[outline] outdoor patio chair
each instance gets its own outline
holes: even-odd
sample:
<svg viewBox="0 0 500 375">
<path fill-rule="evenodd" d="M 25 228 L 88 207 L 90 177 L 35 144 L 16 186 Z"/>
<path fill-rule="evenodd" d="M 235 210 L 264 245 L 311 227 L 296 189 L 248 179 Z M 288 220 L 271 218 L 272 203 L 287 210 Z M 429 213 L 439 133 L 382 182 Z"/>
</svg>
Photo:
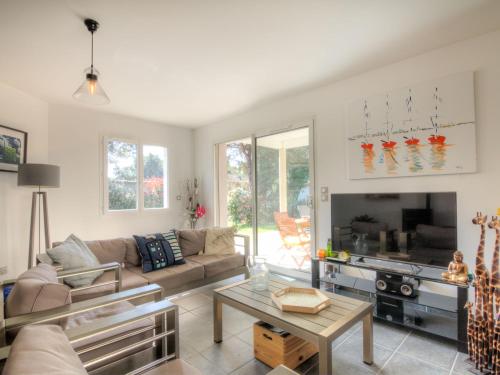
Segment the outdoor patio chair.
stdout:
<svg viewBox="0 0 500 375">
<path fill-rule="evenodd" d="M 275 223 L 278 228 L 283 245 L 285 249 L 289 250 L 292 257 L 299 268 L 301 268 L 306 260 L 310 259 L 310 242 L 311 238 L 309 233 L 303 228 L 309 227 L 309 225 L 298 224 L 296 219 L 290 217 L 287 212 L 275 212 L 274 215 Z M 303 250 L 305 254 L 302 256 L 297 256 L 291 253 L 295 249 Z"/>
</svg>

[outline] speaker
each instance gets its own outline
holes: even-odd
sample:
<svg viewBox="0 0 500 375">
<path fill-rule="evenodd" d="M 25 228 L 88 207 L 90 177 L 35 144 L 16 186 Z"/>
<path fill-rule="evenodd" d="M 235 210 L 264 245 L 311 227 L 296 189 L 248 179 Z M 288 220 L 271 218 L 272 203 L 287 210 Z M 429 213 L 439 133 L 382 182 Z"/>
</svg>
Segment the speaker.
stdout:
<svg viewBox="0 0 500 375">
<path fill-rule="evenodd" d="M 411 278 L 401 275 L 394 274 L 381 272 L 377 272 L 376 280 L 375 285 L 377 290 L 383 292 L 394 294 L 401 295 L 408 297 L 415 297 L 418 285 L 417 281 Z"/>
<path fill-rule="evenodd" d="M 388 285 L 386 281 L 382 279 L 378 279 L 377 281 L 376 279 L 376 289 L 382 291 L 386 291 L 388 287 Z"/>
<path fill-rule="evenodd" d="M 413 285 L 405 283 L 402 283 L 400 286 L 400 291 L 402 295 L 409 297 L 413 296 L 415 293 L 415 291 Z"/>
</svg>

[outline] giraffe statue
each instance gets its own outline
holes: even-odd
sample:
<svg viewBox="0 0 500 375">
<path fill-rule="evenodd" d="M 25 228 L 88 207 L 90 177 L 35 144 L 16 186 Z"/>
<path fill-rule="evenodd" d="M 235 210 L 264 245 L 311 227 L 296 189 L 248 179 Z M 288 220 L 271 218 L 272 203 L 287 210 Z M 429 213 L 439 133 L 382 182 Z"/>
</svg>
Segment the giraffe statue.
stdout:
<svg viewBox="0 0 500 375">
<path fill-rule="evenodd" d="M 500 249 L 500 222 L 497 216 L 493 216 L 491 220 L 488 225 L 490 229 L 495 229 L 496 234 L 495 245 L 493 256 L 491 271 L 491 286 L 492 294 L 491 299 L 494 293 L 494 300 L 495 298 L 494 309 L 496 314 L 500 313 Z"/>
<path fill-rule="evenodd" d="M 465 304 L 464 308 L 467 309 L 468 313 L 467 329 L 468 345 L 468 349 L 469 359 L 472 361 L 475 357 L 475 353 L 474 332 L 474 325 L 473 304 L 469 301 Z"/>
<path fill-rule="evenodd" d="M 491 270 L 488 310 L 489 317 L 488 322 L 488 328 L 490 336 L 491 358 L 492 369 L 493 373 L 499 371 L 497 364 L 499 354 L 496 349 L 498 345 L 498 338 L 497 333 L 499 329 L 497 320 L 495 317 L 500 311 L 500 270 L 499 266 L 500 260 L 500 222 L 497 216 L 492 216 L 491 220 L 488 224 L 488 227 L 495 230 L 496 234 Z"/>
<path fill-rule="evenodd" d="M 474 360 L 476 367 L 482 372 L 489 362 L 490 346 L 490 339 L 489 320 L 492 316 L 488 307 L 490 301 L 489 297 L 490 291 L 490 280 L 489 273 L 484 260 L 485 238 L 486 233 L 485 229 L 487 220 L 487 215 L 483 216 L 481 212 L 477 212 L 476 217 L 472 219 L 473 224 L 480 226 L 480 242 L 478 246 L 476 255 L 475 276 L 475 323 L 474 342 L 476 346 L 474 350 L 475 356 Z"/>
<path fill-rule="evenodd" d="M 492 367 L 492 371 L 494 375 L 500 375 L 500 313 L 497 313 L 495 321 L 495 336 L 493 342 L 493 354 L 491 358 Z"/>
<path fill-rule="evenodd" d="M 494 331 L 491 355 L 491 374 L 498 375 L 500 374 L 500 353 L 499 349 L 500 347 L 500 340 L 499 342 L 500 336 L 500 323 L 498 319 L 498 314 L 497 316 L 494 323 Z"/>
</svg>

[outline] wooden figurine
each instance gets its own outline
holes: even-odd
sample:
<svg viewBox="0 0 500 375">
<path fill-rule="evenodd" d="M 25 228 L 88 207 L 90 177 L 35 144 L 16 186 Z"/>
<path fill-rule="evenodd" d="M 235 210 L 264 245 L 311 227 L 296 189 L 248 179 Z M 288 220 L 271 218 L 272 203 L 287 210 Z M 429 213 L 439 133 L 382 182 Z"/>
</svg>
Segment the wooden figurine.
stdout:
<svg viewBox="0 0 500 375">
<path fill-rule="evenodd" d="M 472 221 L 476 225 L 480 225 L 480 241 L 477 249 L 476 258 L 476 263 L 474 271 L 475 304 L 473 332 L 468 332 L 468 338 L 472 343 L 473 347 L 472 349 L 473 359 L 476 368 L 482 372 L 488 369 L 492 352 L 493 340 L 493 336 L 490 327 L 490 321 L 493 317 L 490 296 L 491 291 L 490 284 L 490 276 L 484 260 L 484 254 L 487 216 L 478 212 Z"/>
<path fill-rule="evenodd" d="M 480 226 L 480 240 L 476 256 L 476 262 L 474 273 L 475 300 L 473 305 L 470 301 L 465 306 L 468 311 L 468 319 L 467 330 L 469 359 L 474 362 L 476 369 L 482 372 L 496 375 L 500 375 L 500 221 L 497 216 L 493 216 L 487 227 L 495 230 L 496 236 L 490 275 L 484 261 L 485 235 L 485 228 L 487 217 L 478 212 L 472 223 Z M 460 266 L 456 264 L 460 257 L 450 264 L 447 272 L 443 273 L 444 278 L 450 277 L 459 270 Z"/>
<path fill-rule="evenodd" d="M 495 241 L 495 246 L 493 256 L 491 271 L 491 287 L 492 293 L 491 298 L 495 297 L 494 308 L 497 314 L 500 312 L 500 222 L 497 216 L 493 216 L 491 220 L 488 224 L 489 228 L 494 229 L 496 234 Z"/>
<path fill-rule="evenodd" d="M 467 331 L 468 343 L 468 349 L 469 361 L 473 361 L 475 357 L 475 352 L 474 329 L 474 325 L 473 304 L 469 301 L 465 304 L 464 308 L 467 309 L 468 313 Z"/>
<path fill-rule="evenodd" d="M 449 262 L 448 271 L 441 274 L 443 278 L 454 282 L 465 283 L 468 281 L 468 266 L 463 261 L 463 252 L 456 250 L 453 255 L 453 261 Z"/>
</svg>

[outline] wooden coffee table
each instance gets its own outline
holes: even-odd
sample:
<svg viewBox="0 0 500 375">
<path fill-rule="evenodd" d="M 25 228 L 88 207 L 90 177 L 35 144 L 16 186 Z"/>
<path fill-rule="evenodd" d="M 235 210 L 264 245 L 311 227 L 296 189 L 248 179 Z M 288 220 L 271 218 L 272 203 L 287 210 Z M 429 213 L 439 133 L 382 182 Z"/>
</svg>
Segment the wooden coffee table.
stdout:
<svg viewBox="0 0 500 375">
<path fill-rule="evenodd" d="M 276 307 L 270 297 L 270 292 L 290 286 L 302 286 L 296 283 L 290 283 L 276 277 L 271 277 L 267 291 L 253 291 L 248 279 L 247 280 L 214 290 L 214 341 L 218 343 L 222 342 L 222 326 L 223 322 L 222 305 L 224 303 L 261 320 L 317 345 L 319 350 L 319 374 L 332 374 L 332 350 L 331 345 L 333 341 L 359 321 L 363 321 L 363 361 L 368 364 L 373 364 L 373 306 L 369 303 L 332 293 L 322 292 L 332 299 L 332 304 L 317 314 L 307 314 L 283 312 Z"/>
</svg>

